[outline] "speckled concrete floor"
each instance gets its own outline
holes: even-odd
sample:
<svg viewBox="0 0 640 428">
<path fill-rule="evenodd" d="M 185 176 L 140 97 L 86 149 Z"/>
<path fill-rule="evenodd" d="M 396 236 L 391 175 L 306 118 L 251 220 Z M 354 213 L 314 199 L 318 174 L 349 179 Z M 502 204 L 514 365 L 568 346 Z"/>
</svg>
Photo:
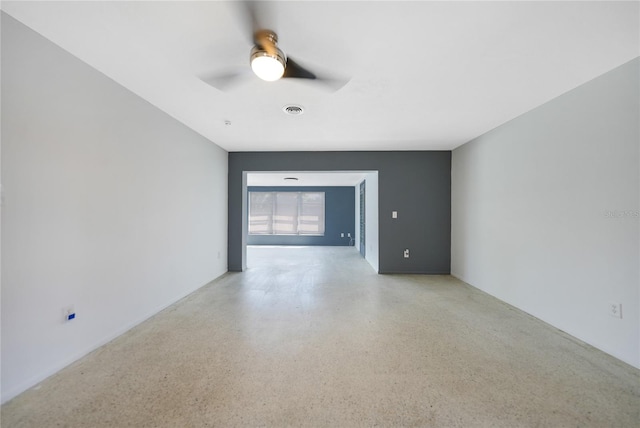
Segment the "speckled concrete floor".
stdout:
<svg viewBox="0 0 640 428">
<path fill-rule="evenodd" d="M 1 407 L 2 427 L 125 427 L 302 426 L 352 427 L 363 426 L 507 427 L 640 427 L 640 371 L 584 344 L 527 315 L 448 276 L 376 275 L 352 247 L 332 248 L 250 248 L 250 268 L 244 273 L 231 273 L 210 284 Z"/>
</svg>

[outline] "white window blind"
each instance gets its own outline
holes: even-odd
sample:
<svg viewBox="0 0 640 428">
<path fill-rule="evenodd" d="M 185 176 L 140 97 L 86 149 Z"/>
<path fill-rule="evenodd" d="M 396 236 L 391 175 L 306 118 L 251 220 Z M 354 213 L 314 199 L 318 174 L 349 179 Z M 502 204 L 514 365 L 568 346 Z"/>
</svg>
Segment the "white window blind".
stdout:
<svg viewBox="0 0 640 428">
<path fill-rule="evenodd" d="M 274 194 L 275 196 L 275 203 L 273 229 L 273 234 L 278 235 L 286 235 L 297 234 L 298 214 L 298 193 L 290 192 L 278 192 Z"/>
<path fill-rule="evenodd" d="M 325 192 L 249 192 L 249 234 L 256 235 L 324 235 L 325 223 Z"/>
<path fill-rule="evenodd" d="M 249 192 L 249 199 L 250 210 L 249 223 L 249 230 L 251 234 L 273 234 L 273 214 L 274 208 L 273 197 L 273 193 L 267 192 Z"/>
<path fill-rule="evenodd" d="M 298 233 L 302 235 L 324 235 L 324 227 L 325 221 L 324 217 L 325 213 L 325 194 L 322 192 L 315 192 L 311 193 L 300 193 L 300 199 L 301 201 L 298 222 Z"/>
</svg>

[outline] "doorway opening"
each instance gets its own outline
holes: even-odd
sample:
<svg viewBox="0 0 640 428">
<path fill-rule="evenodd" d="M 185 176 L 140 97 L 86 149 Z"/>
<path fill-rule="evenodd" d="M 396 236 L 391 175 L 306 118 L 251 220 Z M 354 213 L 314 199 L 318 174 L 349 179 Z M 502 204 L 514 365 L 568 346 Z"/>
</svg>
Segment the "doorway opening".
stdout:
<svg viewBox="0 0 640 428">
<path fill-rule="evenodd" d="M 243 171 L 243 268 L 252 267 L 247 246 L 284 246 L 292 249 L 297 246 L 336 246 L 353 247 L 353 251 L 358 251 L 378 273 L 378 171 Z"/>
</svg>

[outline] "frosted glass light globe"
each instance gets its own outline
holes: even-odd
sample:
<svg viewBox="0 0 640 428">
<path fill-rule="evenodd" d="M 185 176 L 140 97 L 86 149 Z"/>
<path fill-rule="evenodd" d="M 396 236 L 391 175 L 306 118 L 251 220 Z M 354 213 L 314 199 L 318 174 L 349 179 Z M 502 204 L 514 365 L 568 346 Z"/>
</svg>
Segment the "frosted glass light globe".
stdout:
<svg viewBox="0 0 640 428">
<path fill-rule="evenodd" d="M 272 56 L 266 54 L 264 55 L 254 56 L 251 61 L 251 66 L 254 73 L 263 80 L 268 81 L 275 81 L 279 79 L 283 76 L 285 68 L 282 62 Z"/>
</svg>

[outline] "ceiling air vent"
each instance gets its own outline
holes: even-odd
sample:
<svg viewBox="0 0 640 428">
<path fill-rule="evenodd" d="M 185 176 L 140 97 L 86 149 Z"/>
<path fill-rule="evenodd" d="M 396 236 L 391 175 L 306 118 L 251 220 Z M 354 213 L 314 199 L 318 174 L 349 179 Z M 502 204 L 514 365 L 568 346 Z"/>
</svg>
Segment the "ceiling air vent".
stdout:
<svg viewBox="0 0 640 428">
<path fill-rule="evenodd" d="M 302 115 L 304 111 L 302 106 L 296 105 L 287 105 L 283 107 L 283 110 L 286 114 L 291 115 Z"/>
</svg>

